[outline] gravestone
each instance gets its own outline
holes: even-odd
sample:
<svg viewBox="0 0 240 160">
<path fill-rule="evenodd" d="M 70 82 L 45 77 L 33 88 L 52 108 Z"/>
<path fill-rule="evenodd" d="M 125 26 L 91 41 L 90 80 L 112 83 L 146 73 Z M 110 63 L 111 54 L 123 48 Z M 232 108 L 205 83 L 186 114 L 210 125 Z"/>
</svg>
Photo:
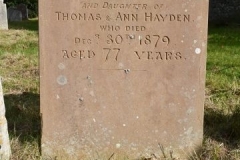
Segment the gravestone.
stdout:
<svg viewBox="0 0 240 160">
<path fill-rule="evenodd" d="M 0 0 L 0 30 L 4 30 L 8 29 L 8 25 L 7 16 L 6 4 L 3 3 L 3 0 Z"/>
<path fill-rule="evenodd" d="M 40 39 L 40 68 L 41 112 L 43 125 L 41 145 L 43 157 L 56 157 L 64 159 L 101 159 L 124 158 L 134 159 L 144 157 L 163 157 L 163 152 L 168 156 L 186 158 L 201 145 L 203 134 L 203 117 L 205 74 L 207 39 L 208 0 L 201 1 L 197 0 L 190 1 L 186 0 L 152 0 L 146 1 L 142 0 L 122 1 L 114 0 L 110 1 L 98 0 L 88 1 L 76 0 L 70 1 L 58 0 L 48 1 L 39 1 Z"/>
<path fill-rule="evenodd" d="M 7 10 L 7 16 L 9 21 L 22 21 L 22 12 L 18 10 L 18 9 L 13 7 L 9 7 Z"/>
<path fill-rule="evenodd" d="M 2 88 L 1 77 L 0 78 L 0 159 L 3 160 L 8 160 L 10 158 L 11 152 L 9 140 L 8 129 L 7 125 L 7 121 L 5 117 L 5 108 L 3 96 L 3 92 Z"/>
<path fill-rule="evenodd" d="M 24 20 L 28 20 L 28 9 L 26 5 L 24 4 L 20 4 L 15 7 L 20 11 L 21 11 L 22 15 L 22 19 Z"/>
</svg>

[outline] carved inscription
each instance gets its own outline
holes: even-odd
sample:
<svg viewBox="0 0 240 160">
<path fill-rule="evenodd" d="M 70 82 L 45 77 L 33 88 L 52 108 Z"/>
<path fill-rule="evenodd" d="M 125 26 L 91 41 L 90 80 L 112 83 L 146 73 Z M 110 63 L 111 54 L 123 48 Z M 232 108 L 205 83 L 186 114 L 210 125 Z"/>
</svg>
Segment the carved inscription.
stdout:
<svg viewBox="0 0 240 160">
<path fill-rule="evenodd" d="M 190 22 L 191 20 L 191 16 L 188 14 L 155 14 L 151 12 L 146 12 L 143 14 L 134 14 L 118 12 L 114 17 L 107 16 L 104 20 L 103 16 L 99 13 L 94 13 L 96 14 L 91 13 L 75 12 L 64 12 L 56 11 L 55 13 L 58 21 L 103 21 L 107 20 L 108 21 L 112 21 L 110 20 L 117 22 L 117 21 L 132 22 L 137 22 L 141 19 L 139 18 L 143 18 L 145 22 L 175 22 L 173 21 L 182 22 Z"/>
<path fill-rule="evenodd" d="M 154 26 L 159 26 L 159 30 L 164 24 L 170 24 L 174 25 L 181 24 L 189 24 L 195 21 L 193 17 L 185 11 L 178 13 L 168 13 L 167 9 L 169 6 L 159 3 L 152 4 L 140 3 L 113 3 L 109 2 L 95 3 L 91 3 L 83 1 L 79 1 L 79 10 L 68 12 L 59 10 L 53 12 L 56 18 L 55 20 L 68 24 L 69 23 L 76 23 L 80 22 L 89 24 L 98 22 L 96 27 L 97 28 L 94 34 L 90 33 L 86 36 L 77 35 L 71 39 L 74 44 L 75 44 L 76 48 L 63 48 L 59 51 L 64 59 L 73 59 L 84 60 L 91 59 L 93 60 L 100 57 L 105 57 L 101 60 L 105 62 L 112 61 L 120 61 L 119 55 L 129 56 L 130 54 L 135 55 L 135 60 L 142 61 L 140 60 L 171 61 L 178 61 L 187 59 L 183 51 L 174 48 L 178 42 L 172 41 L 176 38 L 163 32 L 152 33 L 148 23 L 150 23 Z M 123 45 L 138 46 L 131 50 L 126 54 L 126 50 L 123 49 Z M 78 28 L 80 29 L 84 29 L 84 24 Z"/>
</svg>

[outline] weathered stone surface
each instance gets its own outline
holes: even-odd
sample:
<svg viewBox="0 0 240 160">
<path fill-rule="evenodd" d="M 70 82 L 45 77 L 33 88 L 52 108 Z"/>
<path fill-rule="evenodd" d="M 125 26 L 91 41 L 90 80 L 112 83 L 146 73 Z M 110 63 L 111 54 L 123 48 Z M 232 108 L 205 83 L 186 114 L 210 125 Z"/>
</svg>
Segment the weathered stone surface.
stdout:
<svg viewBox="0 0 240 160">
<path fill-rule="evenodd" d="M 4 30 L 8 29 L 8 25 L 7 16 L 6 4 L 3 3 L 3 0 L 0 0 L 0 30 Z"/>
<path fill-rule="evenodd" d="M 22 19 L 24 20 L 28 20 L 28 9 L 26 5 L 24 4 L 20 4 L 15 7 L 20 11 L 21 11 L 22 15 Z"/>
<path fill-rule="evenodd" d="M 8 160 L 10 158 L 11 152 L 9 140 L 8 129 L 7 125 L 7 121 L 5 117 L 5 108 L 3 96 L 3 92 L 2 88 L 1 77 L 0 78 L 0 159 L 3 160 Z"/>
<path fill-rule="evenodd" d="M 114 0 L 110 1 L 96 0 L 90 2 L 79 0 L 68 1 L 60 0 L 39 1 L 40 37 L 41 109 L 43 126 L 42 131 L 42 154 L 46 157 L 50 156 L 69 157 L 77 159 L 107 159 L 113 154 L 117 157 L 127 157 L 131 159 L 153 155 L 157 157 L 163 156 L 158 144 L 163 146 L 167 156 L 172 149 L 174 156 L 184 158 L 201 145 L 203 133 L 203 114 L 207 34 L 208 0 L 177 0 L 153 0 L 145 1 L 141 0 L 123 1 Z"/>
<path fill-rule="evenodd" d="M 10 21 L 22 21 L 22 12 L 18 10 L 18 9 L 13 7 L 9 7 L 7 11 L 8 19 Z"/>
</svg>

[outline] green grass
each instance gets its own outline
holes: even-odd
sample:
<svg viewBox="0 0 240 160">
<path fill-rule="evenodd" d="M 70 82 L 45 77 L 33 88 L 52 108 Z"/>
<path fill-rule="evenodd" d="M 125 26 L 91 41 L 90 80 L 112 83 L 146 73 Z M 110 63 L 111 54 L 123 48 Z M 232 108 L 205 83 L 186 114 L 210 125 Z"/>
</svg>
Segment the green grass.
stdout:
<svg viewBox="0 0 240 160">
<path fill-rule="evenodd" d="M 227 27 L 209 28 L 208 45 L 207 73 L 206 86 L 205 114 L 204 121 L 205 139 L 203 147 L 201 153 L 203 157 L 212 157 L 209 159 L 223 159 L 227 160 L 230 159 L 234 160 L 236 159 L 240 159 L 240 27 Z"/>
<path fill-rule="evenodd" d="M 211 27 L 209 31 L 208 50 L 207 75 L 208 77 L 207 86 L 208 84 L 212 87 L 218 87 L 225 88 L 226 86 L 231 88 L 232 84 L 226 82 L 235 82 L 235 79 L 238 83 L 239 82 L 240 76 L 240 71 L 239 73 L 240 67 L 239 59 L 240 55 L 240 29 L 238 28 L 232 28 L 228 27 L 230 28 L 214 28 L 213 30 Z"/>
<path fill-rule="evenodd" d="M 207 77 L 206 86 L 210 100 L 214 103 L 215 108 L 220 109 L 225 113 L 229 113 L 234 112 L 235 109 L 240 107 L 239 99 L 240 95 L 240 28 L 227 27 L 229 28 L 210 28 L 209 33 L 208 50 L 207 73 Z"/>
<path fill-rule="evenodd" d="M 3 78 L 4 97 L 6 106 L 9 129 L 9 133 L 11 138 L 12 156 L 12 160 L 37 160 L 41 159 L 39 149 L 40 130 L 39 103 L 39 81 L 38 58 L 38 25 L 37 18 L 29 21 L 10 23 L 10 30 L 6 31 L 0 31 L 0 74 Z M 204 127 L 204 139 L 203 146 L 193 155 L 191 159 L 230 160 L 235 160 L 240 159 L 240 27 L 210 27 L 209 32 L 207 69 L 206 92 Z"/>
<path fill-rule="evenodd" d="M 38 20 L 36 19 L 31 19 L 33 20 L 18 22 L 11 22 L 9 25 L 9 30 L 7 31 L 1 31 L 0 34 L 0 55 L 6 54 L 7 53 L 14 54 L 33 55 L 37 55 L 38 49 Z"/>
<path fill-rule="evenodd" d="M 39 150 L 40 128 L 39 106 L 39 81 L 38 58 L 38 30 L 37 32 L 38 21 L 36 20 L 17 22 L 9 24 L 9 30 L 5 31 L 0 31 L 0 76 L 2 77 L 4 93 L 4 97 L 6 108 L 6 115 L 8 122 L 9 133 L 11 140 L 12 156 L 11 160 L 30 160 L 39 159 L 40 155 Z"/>
</svg>

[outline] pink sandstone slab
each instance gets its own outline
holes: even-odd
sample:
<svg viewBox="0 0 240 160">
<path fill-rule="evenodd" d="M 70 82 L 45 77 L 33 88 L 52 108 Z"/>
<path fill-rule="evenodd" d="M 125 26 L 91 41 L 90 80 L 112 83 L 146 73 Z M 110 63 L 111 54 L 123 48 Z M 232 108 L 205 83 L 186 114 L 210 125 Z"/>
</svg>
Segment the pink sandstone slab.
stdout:
<svg viewBox="0 0 240 160">
<path fill-rule="evenodd" d="M 159 157 L 163 156 L 161 145 L 167 157 L 172 153 L 174 157 L 186 158 L 201 145 L 203 136 L 203 114 L 207 36 L 208 0 L 152 0 L 146 1 L 142 0 L 120 1 L 94 0 L 90 1 L 76 0 L 69 1 L 59 0 L 40 0 L 39 4 L 40 36 L 40 70 L 42 130 L 42 153 L 44 157 L 55 157 L 73 159 L 107 159 L 112 156 L 133 159 L 152 156 Z"/>
</svg>

